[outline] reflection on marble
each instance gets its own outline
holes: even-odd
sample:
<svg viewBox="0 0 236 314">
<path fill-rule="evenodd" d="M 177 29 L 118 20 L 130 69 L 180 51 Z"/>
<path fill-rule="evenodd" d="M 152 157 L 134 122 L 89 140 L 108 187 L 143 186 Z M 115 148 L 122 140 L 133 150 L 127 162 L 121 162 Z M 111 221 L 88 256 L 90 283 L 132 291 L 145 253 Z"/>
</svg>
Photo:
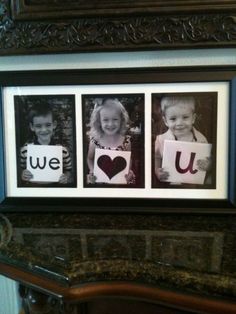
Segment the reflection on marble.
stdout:
<svg viewBox="0 0 236 314">
<path fill-rule="evenodd" d="M 13 238 L 15 242 L 31 248 L 35 255 L 40 255 L 52 262 L 67 263 L 73 260 L 97 260 L 108 259 L 145 260 L 167 265 L 184 267 L 188 269 L 212 272 L 220 272 L 223 250 L 223 234 L 219 232 L 193 232 L 171 231 L 127 230 L 110 230 L 102 229 L 98 230 L 88 229 L 48 229 L 14 228 Z"/>
<path fill-rule="evenodd" d="M 0 249 L 0 260 L 42 275 L 67 285 L 75 285 L 87 282 L 118 280 L 124 280 L 154 284 L 161 286 L 190 291 L 196 291 L 202 294 L 221 295 L 232 297 L 236 297 L 236 217 L 232 215 L 220 215 L 215 217 L 211 215 L 173 215 L 143 215 L 53 214 L 5 214 L 13 228 L 11 241 Z"/>
<path fill-rule="evenodd" d="M 0 247 L 5 246 L 11 241 L 13 230 L 12 231 L 12 226 L 10 222 L 7 218 L 7 217 L 1 214 L 0 215 Z"/>
</svg>

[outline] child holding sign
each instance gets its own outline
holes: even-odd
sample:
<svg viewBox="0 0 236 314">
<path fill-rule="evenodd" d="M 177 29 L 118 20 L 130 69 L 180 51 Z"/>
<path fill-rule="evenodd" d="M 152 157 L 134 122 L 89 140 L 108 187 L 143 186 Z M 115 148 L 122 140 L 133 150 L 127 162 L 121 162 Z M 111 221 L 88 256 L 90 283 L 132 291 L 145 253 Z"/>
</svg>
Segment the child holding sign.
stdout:
<svg viewBox="0 0 236 314">
<path fill-rule="evenodd" d="M 55 143 L 53 138 L 55 130 L 57 126 L 57 122 L 53 114 L 51 107 L 46 103 L 36 105 L 32 106 L 29 112 L 29 129 L 33 132 L 34 138 L 32 142 L 28 142 L 21 148 L 20 153 L 20 162 L 22 170 L 21 177 L 22 181 L 27 182 L 31 181 L 37 184 L 41 183 L 46 184 L 51 183 L 49 173 L 43 174 L 43 179 L 39 182 L 35 181 L 34 174 L 27 168 L 30 168 L 29 162 L 27 159 L 29 152 L 34 150 L 34 148 L 42 147 L 44 150 L 43 154 L 46 156 L 42 157 L 35 157 L 33 161 L 31 159 L 32 168 L 39 170 L 44 170 L 48 164 L 49 168 L 53 170 L 57 170 L 60 168 L 61 173 L 58 179 L 58 183 L 65 185 L 71 182 L 71 176 L 72 164 L 70 154 L 67 148 L 63 146 L 59 145 Z M 49 148 L 48 151 L 54 152 L 55 156 L 52 155 L 52 157 L 47 156 L 47 148 Z M 62 157 L 61 156 L 62 168 L 60 164 L 60 157 L 56 157 L 56 151 L 59 151 L 59 156 L 61 153 Z M 51 149 L 53 145 L 56 145 L 55 149 Z"/>
<path fill-rule="evenodd" d="M 87 177 L 87 182 L 92 183 L 101 182 L 94 174 L 94 168 L 98 165 L 95 165 L 95 156 L 96 150 L 105 150 L 117 151 L 115 158 L 112 161 L 110 156 L 106 156 L 106 170 L 101 163 L 99 165 L 111 180 L 113 174 L 124 168 L 121 164 L 116 164 L 117 171 L 111 170 L 108 174 L 108 167 L 115 166 L 115 161 L 119 162 L 125 159 L 117 152 L 126 151 L 131 152 L 131 141 L 130 136 L 126 135 L 129 119 L 129 115 L 124 107 L 118 99 L 104 99 L 101 105 L 96 105 L 91 115 L 90 122 L 90 139 L 87 157 L 87 162 L 89 170 L 89 173 Z M 129 162 L 128 172 L 125 176 L 126 183 L 135 183 L 135 177 Z M 109 180 L 105 183 L 110 183 Z M 101 161 L 102 156 L 99 160 Z M 104 156 L 103 157 L 105 162 Z"/>
<path fill-rule="evenodd" d="M 185 95 L 173 95 L 161 98 L 161 105 L 162 117 L 165 124 L 168 128 L 166 132 L 157 136 L 155 142 L 155 173 L 159 181 L 168 181 L 169 175 L 170 175 L 168 169 L 163 168 L 162 165 L 164 146 L 165 141 L 197 142 L 198 143 L 207 143 L 206 137 L 195 128 L 194 125 L 196 117 L 195 108 L 195 101 L 194 97 Z M 203 171 L 208 171 L 210 167 L 211 163 L 210 158 L 206 157 L 206 158 L 197 160 L 197 166 L 198 170 Z"/>
</svg>

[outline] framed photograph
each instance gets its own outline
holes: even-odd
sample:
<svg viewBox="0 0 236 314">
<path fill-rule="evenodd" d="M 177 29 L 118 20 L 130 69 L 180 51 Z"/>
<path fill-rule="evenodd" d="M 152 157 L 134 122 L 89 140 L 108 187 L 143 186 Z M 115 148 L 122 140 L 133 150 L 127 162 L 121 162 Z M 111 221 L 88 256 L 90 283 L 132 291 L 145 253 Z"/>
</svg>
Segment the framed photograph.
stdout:
<svg viewBox="0 0 236 314">
<path fill-rule="evenodd" d="M 76 180 L 77 175 L 76 170 L 76 142 L 75 119 L 75 95 L 47 95 L 43 94 L 35 95 L 30 91 L 23 95 L 14 95 L 13 99 L 14 103 L 15 121 L 15 133 L 17 173 L 16 172 L 17 187 L 39 187 L 43 188 L 56 187 L 74 187 L 77 185 Z"/>
<path fill-rule="evenodd" d="M 151 212 L 235 212 L 235 196 L 236 161 L 235 154 L 236 74 L 236 67 L 216 67 L 156 68 L 43 71 L 6 72 L 0 74 L 1 96 L 1 211 L 38 211 Z"/>
<path fill-rule="evenodd" d="M 104 188 L 104 182 L 107 188 L 111 187 L 116 188 L 119 186 L 125 188 L 145 188 L 144 175 L 145 168 L 144 163 L 144 93 L 140 94 L 112 94 L 82 95 L 83 124 L 84 170 L 84 187 L 99 187 Z M 108 119 L 118 119 L 120 130 L 116 131 L 116 125 Z M 112 115 L 113 111 L 117 111 L 118 117 Z M 107 134 L 107 140 L 103 133 Z M 121 115 L 121 123 L 119 120 Z M 102 136 L 103 140 L 99 140 Z M 117 135 L 114 135 L 115 131 Z"/>
<path fill-rule="evenodd" d="M 217 114 L 218 92 L 205 91 L 206 92 L 182 92 L 152 93 L 152 137 L 153 141 L 152 148 L 153 163 L 152 180 L 152 187 L 161 188 L 214 189 L 216 188 L 217 126 Z M 198 171 L 198 163 L 202 163 L 201 171 Z"/>
</svg>

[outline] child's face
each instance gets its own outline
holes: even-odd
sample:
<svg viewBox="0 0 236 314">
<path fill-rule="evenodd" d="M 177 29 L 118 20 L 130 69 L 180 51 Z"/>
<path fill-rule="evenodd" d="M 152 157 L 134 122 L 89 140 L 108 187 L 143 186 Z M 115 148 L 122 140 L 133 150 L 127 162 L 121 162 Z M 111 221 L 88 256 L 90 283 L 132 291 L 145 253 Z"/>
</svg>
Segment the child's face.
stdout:
<svg viewBox="0 0 236 314">
<path fill-rule="evenodd" d="M 105 134 L 111 136 L 109 135 L 114 135 L 118 133 L 119 133 L 121 125 L 121 115 L 119 111 L 115 108 L 111 108 L 113 107 L 109 108 L 103 108 L 100 112 L 100 118 L 101 128 L 104 133 Z"/>
<path fill-rule="evenodd" d="M 192 130 L 193 125 L 195 121 L 196 116 L 193 112 L 192 107 L 187 104 L 181 104 L 181 103 L 170 107 L 166 109 L 164 119 L 164 121 L 167 127 L 171 130 L 173 134 L 177 137 L 181 136 L 181 137 L 189 135 Z"/>
<path fill-rule="evenodd" d="M 50 142 L 54 131 L 56 127 L 56 121 L 53 121 L 52 113 L 51 115 L 50 113 L 44 116 L 38 116 L 34 117 L 32 123 L 30 123 L 30 127 L 31 129 L 35 134 L 39 143 L 42 145 L 48 145 Z"/>
</svg>

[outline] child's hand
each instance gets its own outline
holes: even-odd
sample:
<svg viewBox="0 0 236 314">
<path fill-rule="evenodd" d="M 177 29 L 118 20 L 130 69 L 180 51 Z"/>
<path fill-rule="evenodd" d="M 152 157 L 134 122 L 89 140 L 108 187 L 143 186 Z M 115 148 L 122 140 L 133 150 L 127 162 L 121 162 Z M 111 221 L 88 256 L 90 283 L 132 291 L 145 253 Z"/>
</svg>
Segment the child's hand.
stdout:
<svg viewBox="0 0 236 314">
<path fill-rule="evenodd" d="M 160 181 L 165 181 L 167 180 L 169 176 L 169 172 L 164 169 L 165 168 L 157 168 L 155 172 L 157 177 L 159 180 Z"/>
<path fill-rule="evenodd" d="M 92 184 L 96 183 L 97 177 L 96 179 L 96 175 L 95 177 L 93 173 L 89 173 L 87 176 L 87 182 L 88 184 Z"/>
<path fill-rule="evenodd" d="M 208 158 L 202 159 L 197 160 L 197 165 L 199 170 L 202 171 L 209 171 L 211 167 L 211 160 L 208 156 Z"/>
<path fill-rule="evenodd" d="M 66 184 L 70 183 L 71 179 L 70 173 L 68 172 L 69 173 L 64 173 L 59 177 L 59 181 L 57 181 L 61 184 Z"/>
<path fill-rule="evenodd" d="M 33 175 L 29 170 L 25 169 L 22 171 L 21 178 L 23 181 L 30 181 L 33 177 Z"/>
<path fill-rule="evenodd" d="M 129 170 L 129 173 L 125 175 L 125 178 L 127 182 L 127 184 L 135 184 L 136 178 L 136 177 L 133 171 L 131 170 Z"/>
</svg>

